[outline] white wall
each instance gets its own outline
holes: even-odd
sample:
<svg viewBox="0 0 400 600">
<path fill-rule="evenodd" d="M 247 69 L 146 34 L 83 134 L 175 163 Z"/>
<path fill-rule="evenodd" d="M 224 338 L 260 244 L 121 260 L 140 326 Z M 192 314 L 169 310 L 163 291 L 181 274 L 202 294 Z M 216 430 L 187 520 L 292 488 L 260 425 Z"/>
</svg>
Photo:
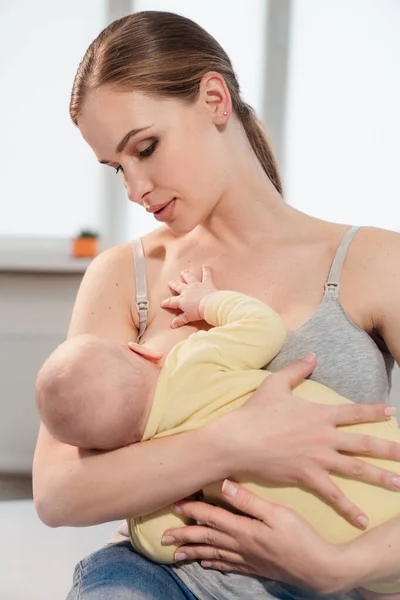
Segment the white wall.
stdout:
<svg viewBox="0 0 400 600">
<path fill-rule="evenodd" d="M 400 103 L 400 2 L 396 0 L 294 0 L 290 47 L 288 107 L 285 144 L 285 184 L 287 200 L 291 204 L 315 216 L 344 223 L 375 225 L 400 231 L 400 179 L 399 175 Z"/>
<path fill-rule="evenodd" d="M 0 145 L 0 235 L 72 236 L 83 226 L 100 227 L 100 208 L 102 191 L 102 169 L 70 120 L 68 112 L 69 98 L 75 71 L 88 45 L 104 26 L 106 15 L 106 0 L 70 0 L 66 2 L 52 2 L 48 0 L 0 0 L 0 74 L 1 78 L 0 113 L 0 129 L 2 141 Z"/>
<path fill-rule="evenodd" d="M 30 473 L 39 424 L 39 419 L 35 404 L 35 382 L 37 373 L 47 357 L 66 337 L 70 317 L 82 274 L 76 273 L 4 272 L 0 271 L 0 472 L 23 473 Z"/>
</svg>

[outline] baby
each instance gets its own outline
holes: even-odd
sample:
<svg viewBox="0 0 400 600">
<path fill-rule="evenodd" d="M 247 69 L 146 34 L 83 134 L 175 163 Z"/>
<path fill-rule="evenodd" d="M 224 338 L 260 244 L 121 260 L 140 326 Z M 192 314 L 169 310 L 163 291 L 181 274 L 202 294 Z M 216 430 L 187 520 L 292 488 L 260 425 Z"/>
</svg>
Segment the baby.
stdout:
<svg viewBox="0 0 400 600">
<path fill-rule="evenodd" d="M 142 345 L 130 343 L 128 348 L 121 344 L 104 341 L 93 335 L 78 336 L 62 344 L 49 358 L 38 375 L 37 403 L 43 422 L 53 436 L 64 442 L 83 448 L 109 450 L 139 441 L 170 435 L 198 427 L 243 404 L 269 374 L 261 368 L 270 362 L 282 347 L 286 334 L 285 326 L 277 313 L 261 301 L 235 292 L 216 290 L 208 268 L 203 267 L 202 282 L 189 273 L 182 282 L 171 286 L 177 294 L 161 303 L 164 308 L 179 309 L 183 312 L 172 322 L 175 326 L 203 319 L 213 327 L 208 331 L 199 331 L 173 348 L 163 362 L 162 356 Z M 269 485 L 241 475 L 235 479 L 269 500 L 297 510 L 327 540 L 334 543 L 344 543 L 363 533 L 349 524 L 318 496 L 302 488 Z M 183 524 L 183 520 L 168 507 L 150 515 L 128 520 L 131 541 L 136 549 L 157 562 L 173 563 L 176 547 L 160 545 L 163 531 Z M 339 476 L 331 476 L 350 499 L 362 507 L 369 517 L 371 528 L 400 515 L 400 505 L 396 492 Z M 306 380 L 294 389 L 295 394 L 311 402 L 334 404 L 350 402 L 325 386 Z M 394 418 L 381 423 L 346 426 L 346 430 L 400 441 L 400 433 Z M 220 483 L 203 489 L 204 499 L 221 502 Z M 400 591 L 399 583 L 382 583 L 368 588 L 383 593 Z M 365 459 L 384 468 L 400 473 L 400 464 L 378 459 Z"/>
<path fill-rule="evenodd" d="M 141 441 L 153 400 L 161 367 L 162 356 L 142 345 L 136 344 L 125 345 L 104 340 L 93 334 L 84 334 L 66 341 L 53 352 L 44 364 L 37 377 L 36 403 L 43 422 L 50 433 L 60 441 L 84 449 L 111 450 Z"/>
</svg>

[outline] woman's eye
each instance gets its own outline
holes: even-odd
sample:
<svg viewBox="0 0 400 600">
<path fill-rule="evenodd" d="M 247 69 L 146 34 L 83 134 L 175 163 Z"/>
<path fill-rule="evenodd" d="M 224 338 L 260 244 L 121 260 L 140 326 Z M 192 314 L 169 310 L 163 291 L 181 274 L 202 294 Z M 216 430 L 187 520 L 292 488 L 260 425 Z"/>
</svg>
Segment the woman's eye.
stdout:
<svg viewBox="0 0 400 600">
<path fill-rule="evenodd" d="M 145 158 L 150 156 L 155 150 L 157 146 L 158 142 L 156 139 L 152 144 L 143 150 L 138 152 L 138 156 L 141 158 Z"/>
</svg>

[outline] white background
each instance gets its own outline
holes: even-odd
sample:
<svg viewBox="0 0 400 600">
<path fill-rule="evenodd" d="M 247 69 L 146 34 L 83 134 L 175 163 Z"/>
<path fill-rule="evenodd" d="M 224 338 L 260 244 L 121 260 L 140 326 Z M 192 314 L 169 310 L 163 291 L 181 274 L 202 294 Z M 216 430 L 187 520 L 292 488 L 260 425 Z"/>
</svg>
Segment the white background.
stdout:
<svg viewBox="0 0 400 600">
<path fill-rule="evenodd" d="M 345 223 L 374 225 L 400 231 L 400 2 L 396 0 L 295 0 L 293 4 L 287 107 L 285 173 L 285 184 L 288 202 L 310 214 L 329 220 Z"/>
</svg>

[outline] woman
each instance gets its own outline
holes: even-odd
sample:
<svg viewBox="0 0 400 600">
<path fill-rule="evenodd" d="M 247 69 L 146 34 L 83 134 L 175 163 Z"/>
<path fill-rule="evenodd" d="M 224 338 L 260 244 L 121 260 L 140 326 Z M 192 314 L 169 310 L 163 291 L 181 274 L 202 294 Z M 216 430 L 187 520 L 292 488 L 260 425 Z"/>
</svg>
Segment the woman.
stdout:
<svg viewBox="0 0 400 600">
<path fill-rule="evenodd" d="M 142 239 L 150 308 L 147 319 L 146 302 L 135 304 L 135 294 L 142 294 L 143 272 L 137 290 L 130 244 L 110 249 L 94 260 L 84 277 L 73 312 L 69 336 L 91 332 L 109 339 L 127 343 L 143 333 L 142 342 L 165 352 L 197 328 L 193 326 L 170 329 L 171 316 L 159 306 L 168 293 L 168 283 L 184 268 L 199 270 L 204 262 L 212 267 L 217 287 L 242 291 L 266 301 L 282 315 L 291 334 L 289 344 L 268 367 L 279 372 L 267 379 L 246 405 L 202 429 L 105 453 L 82 452 L 53 440 L 42 425 L 35 456 L 34 485 L 37 511 L 48 525 L 88 525 L 148 513 L 188 496 L 209 483 L 246 470 L 269 481 L 301 484 L 321 494 L 353 524 L 364 528 L 367 516 L 344 497 L 328 477 L 331 470 L 395 489 L 400 486 L 398 478 L 350 455 L 366 455 L 400 459 L 400 448 L 382 440 L 344 434 L 336 425 L 382 419 L 393 410 L 385 404 L 372 404 L 387 397 L 389 372 L 394 358 L 400 357 L 398 306 L 400 290 L 393 285 L 393 274 L 400 255 L 400 242 L 397 234 L 371 229 L 350 232 L 347 226 L 323 222 L 303 214 L 283 203 L 281 184 L 271 150 L 249 106 L 242 102 L 230 61 L 217 42 L 195 23 L 170 13 L 141 12 L 112 23 L 90 46 L 76 74 L 70 105 L 70 115 L 100 161 L 120 172 L 130 200 L 144 207 L 165 225 Z M 288 593 L 283 587 L 262 577 L 206 571 L 196 562 L 172 569 L 151 563 L 133 553 L 127 541 L 108 546 L 80 564 L 76 570 L 74 588 L 69 598 L 187 598 L 266 597 Z M 366 405 L 331 407 L 310 405 L 295 398 L 289 390 L 314 370 L 312 377 L 347 395 L 361 398 Z M 295 567 L 299 560 L 289 552 L 276 558 L 276 579 L 312 586 L 319 590 L 332 588 L 330 568 L 324 566 L 317 586 L 313 574 L 321 565 L 312 552 L 301 574 Z M 246 519 L 238 522 L 238 536 L 252 537 Z M 312 350 L 318 354 L 318 366 L 313 355 L 282 367 Z M 344 576 L 334 589 L 346 589 L 352 584 Z M 340 281 L 341 299 L 337 295 L 341 265 L 346 249 L 347 255 Z M 142 267 L 140 253 L 136 257 L 137 276 Z M 267 563 L 264 570 L 249 569 L 268 577 Z"/>
</svg>

